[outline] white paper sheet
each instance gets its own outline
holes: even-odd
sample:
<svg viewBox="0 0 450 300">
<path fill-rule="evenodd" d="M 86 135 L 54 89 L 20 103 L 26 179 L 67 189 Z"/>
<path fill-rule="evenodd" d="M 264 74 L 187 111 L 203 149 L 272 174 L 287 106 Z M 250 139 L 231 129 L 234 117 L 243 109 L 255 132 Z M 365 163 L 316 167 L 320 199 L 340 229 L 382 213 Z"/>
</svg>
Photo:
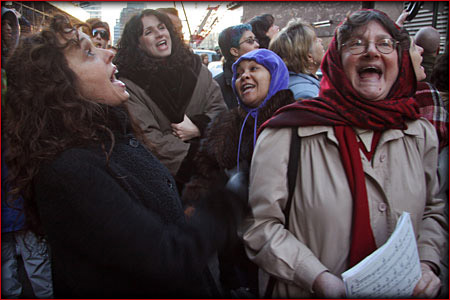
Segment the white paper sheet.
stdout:
<svg viewBox="0 0 450 300">
<path fill-rule="evenodd" d="M 410 298 L 414 288 L 421 276 L 421 270 L 416 241 L 409 213 L 403 212 L 397 223 L 395 230 L 386 243 L 352 268 L 342 274 L 348 298 Z"/>
</svg>

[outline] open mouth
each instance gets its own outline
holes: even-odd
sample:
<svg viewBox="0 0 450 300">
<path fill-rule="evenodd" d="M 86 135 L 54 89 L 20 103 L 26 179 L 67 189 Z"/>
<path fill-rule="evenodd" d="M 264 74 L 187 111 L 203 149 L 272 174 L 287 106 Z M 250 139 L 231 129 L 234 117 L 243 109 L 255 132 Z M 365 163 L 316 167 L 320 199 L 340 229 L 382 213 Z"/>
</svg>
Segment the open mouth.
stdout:
<svg viewBox="0 0 450 300">
<path fill-rule="evenodd" d="M 155 45 L 158 47 L 163 46 L 167 46 L 167 41 L 165 40 L 163 40 L 159 42 Z"/>
<path fill-rule="evenodd" d="M 367 66 L 360 68 L 357 70 L 358 74 L 361 78 L 371 78 L 376 77 L 380 78 L 383 73 L 381 69 L 379 67 L 375 66 Z"/>
<path fill-rule="evenodd" d="M 241 89 L 241 90 L 243 94 L 256 87 L 254 86 L 256 85 L 250 84 L 244 84 Z"/>
<path fill-rule="evenodd" d="M 117 75 L 118 71 L 116 67 L 115 68 L 114 66 L 113 71 L 109 79 L 110 79 L 110 82 L 114 84 L 117 84 L 122 87 L 125 87 L 125 84 L 121 81 L 116 78 L 116 73 Z"/>
<path fill-rule="evenodd" d="M 112 73 L 110 77 L 110 81 L 113 82 L 117 80 L 115 74 L 119 73 L 118 72 L 117 68 L 114 68 Z"/>
</svg>

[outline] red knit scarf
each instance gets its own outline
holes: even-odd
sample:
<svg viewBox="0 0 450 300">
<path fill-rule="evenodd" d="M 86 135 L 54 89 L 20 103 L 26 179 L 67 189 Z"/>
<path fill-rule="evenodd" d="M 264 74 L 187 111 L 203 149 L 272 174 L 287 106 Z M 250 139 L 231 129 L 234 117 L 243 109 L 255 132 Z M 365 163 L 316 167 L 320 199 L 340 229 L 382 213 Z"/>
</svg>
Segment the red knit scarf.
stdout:
<svg viewBox="0 0 450 300">
<path fill-rule="evenodd" d="M 337 49 L 337 41 L 334 37 L 322 62 L 321 68 L 323 75 L 319 97 L 315 99 L 303 100 L 279 109 L 274 116 L 260 127 L 260 132 L 267 127 L 282 127 L 324 125 L 333 126 L 339 145 L 340 156 L 346 173 L 353 200 L 351 243 L 349 265 L 352 266 L 376 249 L 375 241 L 371 227 L 367 194 L 359 147 L 352 127 L 381 131 L 389 129 L 407 129 L 406 121 L 416 119 L 420 117 L 414 95 L 416 87 L 416 81 L 408 50 L 403 50 L 398 77 L 386 99 L 378 101 L 370 101 L 361 99 L 352 86 L 343 70 L 340 55 Z"/>
</svg>

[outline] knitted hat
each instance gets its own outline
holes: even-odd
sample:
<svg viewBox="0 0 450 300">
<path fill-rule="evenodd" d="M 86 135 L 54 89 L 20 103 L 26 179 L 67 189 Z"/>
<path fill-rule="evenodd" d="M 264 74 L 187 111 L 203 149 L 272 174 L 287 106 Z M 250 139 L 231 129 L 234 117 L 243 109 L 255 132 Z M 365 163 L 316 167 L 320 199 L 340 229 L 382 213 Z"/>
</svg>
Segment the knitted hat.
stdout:
<svg viewBox="0 0 450 300">
<path fill-rule="evenodd" d="M 244 120 L 241 130 L 239 140 L 237 158 L 237 167 L 239 171 L 239 162 L 240 152 L 243 130 L 247 120 L 251 115 L 254 119 L 254 130 L 253 147 L 256 142 L 256 140 L 258 113 L 260 108 L 264 107 L 267 102 L 278 92 L 288 88 L 289 78 L 289 73 L 285 64 L 281 58 L 277 54 L 270 50 L 264 49 L 258 49 L 247 53 L 240 57 L 232 66 L 233 73 L 232 86 L 234 92 L 238 100 L 240 107 L 247 111 L 247 115 Z M 236 69 L 243 60 L 252 60 L 263 66 L 269 71 L 271 78 L 268 93 L 262 102 L 255 108 L 247 107 L 242 101 L 237 93 L 235 83 L 236 83 L 237 75 Z"/>
<path fill-rule="evenodd" d="M 268 93 L 266 97 L 263 101 L 257 108 L 263 107 L 268 100 L 275 94 L 279 91 L 288 88 L 289 78 L 289 73 L 285 64 L 281 58 L 277 54 L 270 50 L 266 49 L 258 49 L 247 53 L 242 56 L 233 64 L 232 68 L 233 72 L 232 87 L 235 94 L 238 99 L 239 105 L 248 112 L 254 109 L 246 106 L 242 101 L 239 96 L 236 90 L 235 83 L 237 78 L 237 74 L 236 70 L 240 63 L 244 60 L 252 60 L 263 66 L 268 70 L 271 75 L 271 79 Z"/>
</svg>

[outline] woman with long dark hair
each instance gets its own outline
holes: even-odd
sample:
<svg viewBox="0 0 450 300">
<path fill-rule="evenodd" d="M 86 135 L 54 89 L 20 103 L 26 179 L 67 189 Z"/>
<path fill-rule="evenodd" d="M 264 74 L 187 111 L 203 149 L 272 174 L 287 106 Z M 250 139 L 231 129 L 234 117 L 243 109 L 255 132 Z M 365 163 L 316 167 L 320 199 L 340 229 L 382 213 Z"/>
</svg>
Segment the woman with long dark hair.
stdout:
<svg viewBox="0 0 450 300">
<path fill-rule="evenodd" d="M 228 233 L 236 230 L 234 225 L 242 210 L 230 204 L 233 199 L 227 196 L 228 201 L 222 201 L 226 191 L 220 191 L 187 222 L 173 177 L 145 145 L 153 145 L 145 139 L 130 117 L 124 105 L 129 97 L 123 82 L 116 79 L 117 68 L 112 64 L 113 52 L 95 47 L 88 36 L 72 26 L 65 17 L 59 16 L 53 20 L 50 28 L 23 40 L 7 65 L 8 87 L 4 130 L 8 147 L 6 158 L 12 199 L 23 196 L 27 228 L 41 236 L 46 236 L 51 247 L 54 294 L 56 298 L 153 298 L 216 297 L 207 268 L 208 260 L 227 239 Z"/>
<path fill-rule="evenodd" d="M 220 112 L 227 110 L 219 86 L 212 78 L 211 74 L 206 67 L 202 65 L 200 58 L 191 51 L 174 31 L 173 26 L 168 16 L 155 10 L 147 9 L 130 19 L 125 26 L 121 39 L 118 45 L 118 52 L 114 61 L 118 67 L 120 79 L 127 85 L 127 89 L 130 94 L 130 100 L 127 105 L 131 113 L 137 121 L 145 136 L 155 144 L 155 154 L 176 178 L 178 182 L 182 184 L 189 178 L 192 167 L 189 162 L 197 150 L 199 139 L 203 134 L 210 120 Z"/>
</svg>

